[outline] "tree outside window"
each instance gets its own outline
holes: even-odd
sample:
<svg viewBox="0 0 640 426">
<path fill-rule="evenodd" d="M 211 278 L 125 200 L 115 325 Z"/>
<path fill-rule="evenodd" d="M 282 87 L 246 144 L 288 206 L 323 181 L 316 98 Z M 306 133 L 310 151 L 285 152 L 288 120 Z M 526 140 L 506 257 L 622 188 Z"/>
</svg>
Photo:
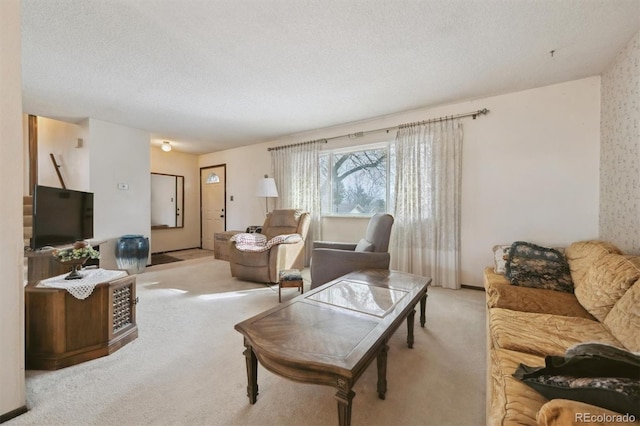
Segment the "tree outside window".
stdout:
<svg viewBox="0 0 640 426">
<path fill-rule="evenodd" d="M 363 149 L 346 152 L 328 152 L 320 157 L 320 173 L 322 214 L 329 215 L 345 215 L 368 216 L 381 212 L 387 212 L 389 193 L 389 147 Z"/>
</svg>

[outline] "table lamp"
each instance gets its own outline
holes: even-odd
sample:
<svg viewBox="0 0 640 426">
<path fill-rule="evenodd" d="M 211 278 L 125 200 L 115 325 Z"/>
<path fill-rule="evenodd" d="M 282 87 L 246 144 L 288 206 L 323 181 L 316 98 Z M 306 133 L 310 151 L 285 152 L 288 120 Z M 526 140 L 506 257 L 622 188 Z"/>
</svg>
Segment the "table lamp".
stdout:
<svg viewBox="0 0 640 426">
<path fill-rule="evenodd" d="M 259 180 L 256 192 L 256 196 L 261 197 L 265 197 L 265 202 L 266 214 L 268 214 L 268 198 L 275 198 L 279 197 L 275 181 L 273 178 L 269 178 L 265 173 L 264 178 Z"/>
</svg>

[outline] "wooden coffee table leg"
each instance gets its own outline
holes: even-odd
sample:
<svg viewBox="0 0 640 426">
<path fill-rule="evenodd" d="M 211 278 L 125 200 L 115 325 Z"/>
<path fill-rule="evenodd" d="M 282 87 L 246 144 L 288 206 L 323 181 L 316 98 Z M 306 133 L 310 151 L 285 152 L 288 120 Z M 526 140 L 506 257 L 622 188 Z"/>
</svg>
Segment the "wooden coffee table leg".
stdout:
<svg viewBox="0 0 640 426">
<path fill-rule="evenodd" d="M 335 396 L 337 403 L 339 423 L 340 426 L 349 426 L 351 422 L 352 400 L 355 394 L 351 389 L 351 387 L 347 380 L 339 378 L 337 381 L 337 387 L 338 391 Z"/>
<path fill-rule="evenodd" d="M 385 344 L 380 351 L 377 357 L 378 378 L 377 387 L 378 395 L 380 399 L 384 400 L 385 398 L 387 387 L 386 375 L 387 365 L 387 357 L 389 346 Z"/>
<path fill-rule="evenodd" d="M 414 338 L 414 324 L 415 314 L 416 312 L 414 308 L 408 315 L 407 318 L 407 332 L 408 330 L 407 339 L 407 344 L 409 348 L 413 348 Z"/>
<path fill-rule="evenodd" d="M 426 313 L 425 315 L 426 307 L 426 302 L 428 295 L 426 292 L 423 297 L 420 300 L 420 323 L 422 328 L 424 328 L 426 320 Z"/>
<path fill-rule="evenodd" d="M 255 404 L 257 397 L 258 393 L 257 376 L 257 359 L 254 353 L 250 344 L 245 340 L 245 346 L 246 348 L 243 354 L 246 360 L 247 375 L 248 381 L 247 391 L 247 395 L 251 404 Z"/>
</svg>

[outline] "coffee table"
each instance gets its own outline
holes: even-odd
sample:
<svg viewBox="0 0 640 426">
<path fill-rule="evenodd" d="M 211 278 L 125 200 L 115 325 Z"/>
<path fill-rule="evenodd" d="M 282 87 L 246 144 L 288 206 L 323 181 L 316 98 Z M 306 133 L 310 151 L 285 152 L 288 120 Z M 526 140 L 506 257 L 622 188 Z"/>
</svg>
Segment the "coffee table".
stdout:
<svg viewBox="0 0 640 426">
<path fill-rule="evenodd" d="M 380 399 L 385 399 L 387 387 L 386 373 L 388 342 L 393 333 L 407 319 L 407 343 L 409 348 L 413 348 L 415 307 L 420 301 L 420 324 L 424 328 L 427 290 L 431 282 L 430 278 L 395 271 L 371 269 L 350 273 L 235 325 L 235 329 L 244 336 L 245 354 L 248 381 L 247 395 L 251 404 L 255 403 L 258 395 L 257 374 L 257 362 L 272 372 L 295 381 L 333 386 L 337 389 L 338 420 L 340 425 L 350 425 L 352 400 L 355 395 L 352 388 L 358 379 L 375 358 L 378 370 L 377 391 Z"/>
</svg>

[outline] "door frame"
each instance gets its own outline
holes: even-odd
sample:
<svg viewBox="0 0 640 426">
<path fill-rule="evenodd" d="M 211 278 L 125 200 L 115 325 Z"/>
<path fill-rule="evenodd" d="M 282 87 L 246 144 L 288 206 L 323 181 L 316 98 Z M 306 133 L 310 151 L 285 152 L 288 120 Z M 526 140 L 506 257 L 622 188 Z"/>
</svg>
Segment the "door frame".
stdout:
<svg viewBox="0 0 640 426">
<path fill-rule="evenodd" d="M 200 248 L 204 247 L 203 246 L 202 233 L 203 235 L 203 190 L 202 175 L 203 170 L 222 167 L 224 171 L 224 230 L 227 231 L 227 170 L 226 163 L 222 163 L 222 164 L 200 167 L 199 176 L 200 202 Z"/>
</svg>

